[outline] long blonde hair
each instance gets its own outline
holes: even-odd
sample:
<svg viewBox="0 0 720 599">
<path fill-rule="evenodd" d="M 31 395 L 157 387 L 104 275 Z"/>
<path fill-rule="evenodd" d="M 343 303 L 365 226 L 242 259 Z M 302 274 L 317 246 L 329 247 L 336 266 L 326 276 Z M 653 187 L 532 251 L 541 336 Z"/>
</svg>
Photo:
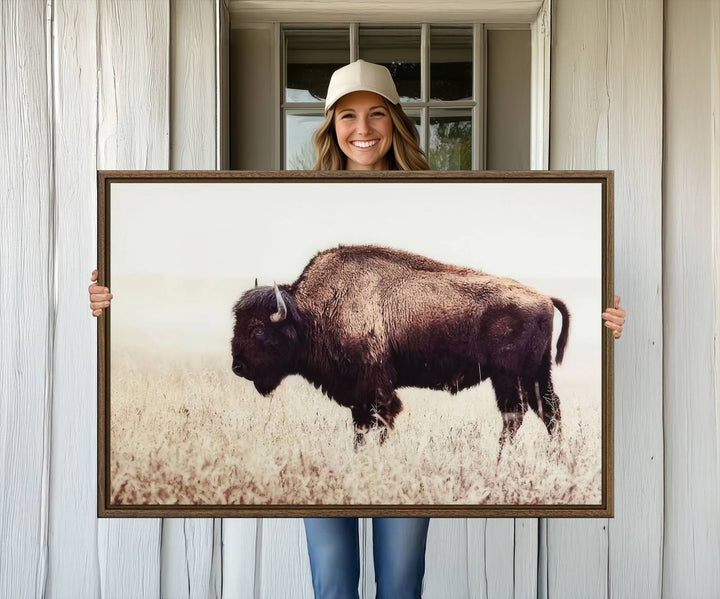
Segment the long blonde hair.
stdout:
<svg viewBox="0 0 720 599">
<path fill-rule="evenodd" d="M 430 170 L 425 155 L 419 144 L 419 136 L 413 121 L 402 109 L 400 105 L 385 102 L 393 124 L 392 141 L 392 146 L 387 155 L 390 160 L 388 170 Z M 315 132 L 312 138 L 315 150 L 316 160 L 312 170 L 325 170 L 329 171 L 346 170 L 346 157 L 341 150 L 337 141 L 334 125 L 335 105 L 328 110 L 322 123 Z"/>
</svg>

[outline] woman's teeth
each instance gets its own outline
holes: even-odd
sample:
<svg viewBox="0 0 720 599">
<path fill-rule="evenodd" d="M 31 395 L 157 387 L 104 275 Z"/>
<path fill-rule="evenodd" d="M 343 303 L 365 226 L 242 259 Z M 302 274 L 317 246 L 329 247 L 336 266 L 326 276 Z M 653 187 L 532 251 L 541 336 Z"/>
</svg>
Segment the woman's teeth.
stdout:
<svg viewBox="0 0 720 599">
<path fill-rule="evenodd" d="M 362 148 L 368 148 L 374 146 L 377 142 L 377 140 L 373 140 L 371 141 L 352 141 L 351 144 L 357 147 Z"/>
</svg>

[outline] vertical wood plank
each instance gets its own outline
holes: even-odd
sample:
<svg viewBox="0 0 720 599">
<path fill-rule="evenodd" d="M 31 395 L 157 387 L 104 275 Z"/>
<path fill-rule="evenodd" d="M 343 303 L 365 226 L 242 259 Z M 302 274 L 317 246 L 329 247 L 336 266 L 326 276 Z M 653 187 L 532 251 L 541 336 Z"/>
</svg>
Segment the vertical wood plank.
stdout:
<svg viewBox="0 0 720 599">
<path fill-rule="evenodd" d="M 663 0 L 614 0 L 609 3 L 608 23 L 609 167 L 615 171 L 614 215 L 615 229 L 615 289 L 629 315 L 628 327 L 621 340 L 615 344 L 615 455 L 614 459 L 615 517 L 608 521 L 609 539 L 609 584 L 611 597 L 662 596 L 663 498 L 662 373 L 663 349 L 662 312 L 662 163 L 663 116 L 662 107 Z"/>
<path fill-rule="evenodd" d="M 603 599 L 609 596 L 607 581 L 608 565 L 608 553 L 607 520 L 549 519 L 547 526 L 547 579 L 548 597 L 566 597 L 572 599 L 578 597 Z"/>
<path fill-rule="evenodd" d="M 717 123 L 718 91 L 717 55 L 720 30 L 720 12 L 713 2 L 667 0 L 666 5 L 664 205 L 664 240 L 665 276 L 663 281 L 665 354 L 664 364 L 665 470 L 665 539 L 663 561 L 663 592 L 664 596 L 715 597 L 720 594 L 720 522 L 718 518 L 720 467 L 718 417 L 720 402 L 716 385 L 718 364 L 713 333 L 717 331 L 718 299 L 715 295 L 718 273 L 713 271 L 713 247 L 719 232 L 712 229 L 717 209 L 717 156 L 713 155 L 719 144 Z"/>
<path fill-rule="evenodd" d="M 96 237 L 95 233 L 97 84 L 96 4 L 77 0 L 56 0 L 54 4 L 54 114 L 56 221 L 56 283 L 57 313 L 54 351 L 52 433 L 50 496 L 49 574 L 46 597 L 98 597 L 100 593 L 97 541 L 96 372 L 96 324 L 88 306 L 87 288 L 91 271 L 95 267 Z"/>
<path fill-rule="evenodd" d="M 537 598 L 538 582 L 538 562 L 539 520 L 535 518 L 519 518 L 515 520 L 514 537 L 514 583 L 513 596 L 517 599 L 523 598 L 532 599 Z"/>
<path fill-rule="evenodd" d="M 423 584 L 423 599 L 443 599 L 449 597 L 464 599 L 470 597 L 467 581 L 469 564 L 468 555 L 468 541 L 467 518 L 436 518 L 430 520 L 426 552 L 426 569 Z"/>
<path fill-rule="evenodd" d="M 170 169 L 207 170 L 216 167 L 216 77 L 215 66 L 216 52 L 214 0 L 170 0 Z M 222 556 L 213 552 L 215 541 L 215 528 L 213 519 L 202 518 L 190 519 L 170 518 L 163 521 L 161 561 L 161 593 L 163 597 L 182 598 L 215 596 L 215 589 L 221 586 L 221 581 L 214 578 L 222 575 Z"/>
<path fill-rule="evenodd" d="M 591 0 L 580 2 L 569 0 L 554 0 L 552 6 L 551 89 L 550 144 L 550 169 L 608 169 L 608 113 L 610 101 L 607 85 L 607 65 L 608 41 L 607 0 Z M 607 520 L 551 519 L 546 522 L 547 537 L 541 540 L 546 548 L 547 572 L 539 574 L 547 583 L 547 597 L 568 597 L 607 598 L 608 547 Z M 598 313 L 598 327 L 602 323 Z"/>
<path fill-rule="evenodd" d="M 359 518 L 359 541 L 360 563 L 360 586 L 359 591 L 360 599 L 364 599 L 374 597 L 376 592 L 373 550 L 373 530 L 371 518 Z"/>
<path fill-rule="evenodd" d="M 0 61 L 3 71 L 0 80 L 0 228 L 0 418 L 0 576 L 0 597 L 42 596 L 45 584 L 48 501 L 46 492 L 48 427 L 52 393 L 52 336 L 54 325 L 52 208 L 54 201 L 51 179 L 51 116 L 48 111 L 48 82 L 46 55 L 46 5 L 44 0 L 0 2 Z"/>
<path fill-rule="evenodd" d="M 167 169 L 169 165 L 169 83 L 168 62 L 169 4 L 165 2 L 126 2 L 122 0 L 98 0 L 99 57 L 98 138 L 98 169 Z"/>
<path fill-rule="evenodd" d="M 217 96 L 216 100 L 217 110 L 217 137 L 216 142 L 217 150 L 217 169 L 230 169 L 230 121 L 229 114 L 230 66 L 230 16 L 228 0 L 215 0 L 216 4 L 215 10 L 217 47 L 216 65 Z"/>
<path fill-rule="evenodd" d="M 570 0 L 554 0 L 552 4 L 551 87 L 551 101 L 550 124 L 551 129 L 550 158 L 550 169 L 602 169 L 608 166 L 607 146 L 608 130 L 607 123 L 609 104 L 607 85 L 607 0 L 588 0 L 581 2 Z"/>
<path fill-rule="evenodd" d="M 262 529 L 262 534 L 259 553 L 259 566 L 256 562 L 256 579 L 255 596 L 265 599 L 275 599 L 280 597 L 290 599 L 312 599 L 313 593 L 308 553 L 303 520 L 298 518 L 270 518 L 257 520 Z"/>
<path fill-rule="evenodd" d="M 467 519 L 468 575 L 467 583 L 468 585 L 468 595 L 474 599 L 487 599 L 486 568 L 486 561 L 485 557 L 486 549 L 484 541 L 485 537 L 485 531 L 488 519 Z"/>
<path fill-rule="evenodd" d="M 216 517 L 213 521 L 213 543 L 211 565 L 210 582 L 211 586 L 208 593 L 209 599 L 220 599 L 223 595 L 223 519 Z"/>
<path fill-rule="evenodd" d="M 368 599 L 376 596 L 377 589 L 375 578 L 375 574 L 373 548 L 373 518 L 358 518 L 359 534 L 359 552 L 360 570 L 359 595 L 360 599 Z M 426 586 L 427 574 L 423 581 L 423 595 L 425 596 L 427 588 Z"/>
<path fill-rule="evenodd" d="M 488 519 L 484 537 L 486 581 L 487 598 L 513 597 L 514 581 L 515 527 L 515 519 Z"/>
<path fill-rule="evenodd" d="M 161 549 L 161 596 L 171 598 L 202 598 L 214 596 L 215 582 L 213 578 L 214 520 L 205 518 L 192 519 L 178 518 L 163 518 Z M 221 555 L 214 558 L 219 560 Z M 216 576 L 220 573 L 215 571 Z"/>
<path fill-rule="evenodd" d="M 537 593 L 538 599 L 548 599 L 549 595 L 548 574 L 548 560 L 547 533 L 548 519 L 541 517 L 538 521 L 538 555 L 537 588 Z"/>
<path fill-rule="evenodd" d="M 143 599 L 155 599 L 160 596 L 160 562 L 161 520 L 155 519 L 126 518 L 128 519 L 100 519 L 98 526 L 98 557 L 100 574 L 101 594 L 102 599 L 124 599 L 128 597 Z"/>
<path fill-rule="evenodd" d="M 97 160 L 100 169 L 167 169 L 169 165 L 168 62 L 169 6 L 168 2 L 125 2 L 121 0 L 98 0 L 99 55 L 98 134 Z M 103 597 L 156 597 L 160 596 L 161 548 L 161 519 L 104 519 L 99 522 L 98 546 L 100 557 L 101 588 Z"/>
<path fill-rule="evenodd" d="M 216 127 L 218 118 L 216 96 L 216 44 L 220 43 L 215 37 L 215 0 L 171 0 L 170 9 L 171 21 L 170 44 L 170 168 L 203 170 L 216 169 Z"/>
<path fill-rule="evenodd" d="M 663 533 L 662 470 L 659 465 L 663 449 L 659 403 L 661 395 L 662 336 L 660 192 L 662 169 L 660 150 L 662 135 L 662 4 L 658 2 L 601 2 L 580 4 L 561 2 L 552 28 L 557 42 L 553 47 L 553 114 L 564 114 L 564 119 L 552 118 L 552 168 L 609 168 L 615 170 L 615 288 L 631 316 L 630 328 L 616 348 L 615 371 L 615 520 L 595 523 L 573 521 L 548 523 L 548 596 L 588 596 L 660 594 L 660 566 Z M 629 261 L 644 255 L 642 270 Z"/>
<path fill-rule="evenodd" d="M 257 552 L 259 542 L 258 519 L 252 518 L 242 518 L 234 519 L 226 518 L 222 520 L 223 537 L 222 560 L 223 569 L 222 582 L 222 599 L 243 599 L 257 596 L 255 584 L 255 575 L 258 563 Z"/>
<path fill-rule="evenodd" d="M 711 157 L 712 161 L 711 168 L 711 203 L 713 215 L 711 226 L 713 234 L 713 264 L 715 320 L 714 324 L 713 377 L 715 394 L 720 393 L 720 5 L 714 4 L 712 8 L 711 19 L 713 29 L 712 40 L 710 77 L 712 122 Z M 716 430 L 720 430 L 720 410 L 716 410 Z M 720 463 L 720 445 L 718 451 L 718 463 Z"/>
<path fill-rule="evenodd" d="M 469 597 L 476 598 L 515 597 L 515 577 L 515 520 L 506 518 L 500 519 L 467 519 L 468 534 L 467 538 L 468 556 L 467 579 Z"/>
</svg>

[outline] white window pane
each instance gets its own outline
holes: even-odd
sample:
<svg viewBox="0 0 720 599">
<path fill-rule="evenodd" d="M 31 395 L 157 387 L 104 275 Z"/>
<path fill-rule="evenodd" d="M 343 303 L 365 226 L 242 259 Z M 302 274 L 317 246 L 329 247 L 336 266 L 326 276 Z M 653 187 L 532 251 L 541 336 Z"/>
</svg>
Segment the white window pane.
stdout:
<svg viewBox="0 0 720 599">
<path fill-rule="evenodd" d="M 432 170 L 470 170 L 472 166 L 472 118 L 470 109 L 431 109 L 429 123 L 430 136 L 428 156 L 428 161 Z"/>
<path fill-rule="evenodd" d="M 287 113 L 285 120 L 285 170 L 311 170 L 315 162 L 315 153 L 312 141 L 312 135 L 322 122 L 325 117 L 322 113 L 303 112 L 305 113 Z"/>
<path fill-rule="evenodd" d="M 360 27 L 359 32 L 359 57 L 364 60 L 385 66 L 390 70 L 396 85 L 401 101 L 418 101 L 421 97 L 421 31 L 420 27 L 402 28 L 370 28 Z"/>
<path fill-rule="evenodd" d="M 286 102 L 311 102 L 324 101 L 329 81 L 333 72 L 350 61 L 349 29 L 332 29 L 319 31 L 287 31 L 285 35 L 286 51 L 286 87 L 284 96 Z"/>
</svg>

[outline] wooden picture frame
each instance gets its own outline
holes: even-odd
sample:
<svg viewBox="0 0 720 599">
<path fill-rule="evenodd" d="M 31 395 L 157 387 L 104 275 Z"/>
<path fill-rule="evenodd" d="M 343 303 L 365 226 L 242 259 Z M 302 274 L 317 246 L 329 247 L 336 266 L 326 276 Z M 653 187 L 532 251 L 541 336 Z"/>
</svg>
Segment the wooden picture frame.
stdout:
<svg viewBox="0 0 720 599">
<path fill-rule="evenodd" d="M 98 516 L 103 517 L 258 517 L 339 516 L 526 517 L 611 517 L 613 513 L 613 337 L 599 316 L 603 308 L 613 304 L 613 173 L 608 171 L 454 172 L 336 172 L 98 171 L 98 282 L 113 291 L 112 306 L 98 318 Z M 344 355 L 342 368 L 305 367 L 313 375 L 283 377 L 285 371 L 330 345 Z M 439 303 L 452 288 L 484 298 L 469 307 Z M 280 293 L 285 314 L 258 326 L 267 299 Z M 405 409 L 395 414 L 384 400 L 396 387 Z M 357 345 L 384 356 L 353 361 Z M 400 323 L 439 322 L 438 329 L 412 323 L 414 338 Z M 435 389 L 407 389 L 403 383 L 413 379 Z M 476 381 L 467 364 L 482 354 Z M 366 408 L 379 427 L 361 427 Z M 549 336 L 546 305 L 555 318 L 554 337 Z M 561 306 L 569 310 L 569 341 L 559 341 L 568 319 Z M 355 271 L 316 269 L 356 263 Z M 330 300 L 346 316 L 327 315 Z M 552 345 L 552 367 L 545 369 L 547 343 Z M 261 285 L 236 303 L 258 276 Z M 567 345 L 565 361 L 557 366 L 558 349 Z M 504 390 L 504 381 L 517 381 L 516 391 Z M 268 383 L 269 368 L 284 370 Z M 401 315 L 386 327 L 392 309 Z M 552 398 L 551 369 L 559 404 Z M 302 286 L 289 287 L 305 271 Z M 370 377 L 380 373 L 383 386 Z M 459 328 L 458 309 L 465 315 Z"/>
</svg>

